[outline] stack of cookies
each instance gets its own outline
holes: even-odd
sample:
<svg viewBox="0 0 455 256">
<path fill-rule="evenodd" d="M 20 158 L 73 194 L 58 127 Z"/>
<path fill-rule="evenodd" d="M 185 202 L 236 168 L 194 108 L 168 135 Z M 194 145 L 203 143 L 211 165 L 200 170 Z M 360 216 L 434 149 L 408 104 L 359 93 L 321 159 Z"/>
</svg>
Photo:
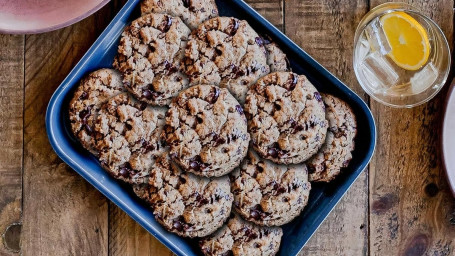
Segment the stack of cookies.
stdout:
<svg viewBox="0 0 455 256">
<path fill-rule="evenodd" d="M 131 185 L 135 193 L 149 204 L 157 221 L 168 230 L 180 236 L 198 239 L 203 255 L 274 255 L 278 252 L 283 231 L 280 226 L 290 222 L 299 215 L 307 204 L 312 182 L 331 182 L 349 163 L 356 133 L 355 115 L 347 104 L 334 96 L 319 93 L 306 77 L 291 72 L 286 56 L 277 45 L 253 30 L 247 22 L 231 17 L 219 17 L 215 0 L 144 0 L 141 6 L 142 16 L 126 27 L 121 37 L 116 58 L 113 62 L 114 69 L 101 69 L 93 72 L 82 80 L 70 103 L 69 113 L 72 131 L 83 146 L 98 158 L 101 166 L 113 177 Z"/>
</svg>

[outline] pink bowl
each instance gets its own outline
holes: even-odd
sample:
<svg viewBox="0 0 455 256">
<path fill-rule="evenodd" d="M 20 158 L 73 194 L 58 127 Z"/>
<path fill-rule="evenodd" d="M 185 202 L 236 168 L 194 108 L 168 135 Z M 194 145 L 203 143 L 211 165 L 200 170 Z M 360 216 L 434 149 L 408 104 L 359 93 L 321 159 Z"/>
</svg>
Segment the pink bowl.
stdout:
<svg viewBox="0 0 455 256">
<path fill-rule="evenodd" d="M 92 14 L 109 2 L 109 0 L 0 0 L 0 33 L 23 34 L 41 33 L 54 30 L 68 26 L 81 20 Z"/>
</svg>

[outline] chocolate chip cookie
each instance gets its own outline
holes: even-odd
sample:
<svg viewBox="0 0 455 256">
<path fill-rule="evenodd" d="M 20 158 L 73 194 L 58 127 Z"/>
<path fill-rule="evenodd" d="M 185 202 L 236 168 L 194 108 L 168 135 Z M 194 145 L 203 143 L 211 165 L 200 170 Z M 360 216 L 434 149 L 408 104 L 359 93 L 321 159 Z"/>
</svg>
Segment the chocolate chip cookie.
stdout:
<svg viewBox="0 0 455 256">
<path fill-rule="evenodd" d="M 267 63 L 266 51 L 261 38 L 249 25 L 246 21 L 228 17 L 217 17 L 204 22 L 191 35 L 185 51 L 185 58 L 184 60 L 186 72 L 192 85 L 201 84 L 213 84 L 229 90 L 240 103 L 243 103 L 248 89 L 257 79 L 269 73 L 269 67 Z"/>
<path fill-rule="evenodd" d="M 201 237 L 206 236 L 214 232 L 223 225 L 230 214 L 233 200 L 228 177 L 212 178 L 201 177 L 187 172 L 182 172 L 176 164 L 169 161 L 168 157 L 160 157 L 151 171 L 147 192 L 142 191 L 145 187 L 137 187 L 136 192 L 152 206 L 156 220 L 168 230 L 184 237 Z"/>
<path fill-rule="evenodd" d="M 167 143 L 170 147 L 170 155 L 184 170 L 206 177 L 221 176 L 231 171 L 240 164 L 247 152 L 250 137 L 247 131 L 247 122 L 242 108 L 235 98 L 230 94 L 228 90 L 211 85 L 196 85 L 180 93 L 172 102 L 166 116 L 166 125 L 165 130 Z"/>
<path fill-rule="evenodd" d="M 214 0 L 143 0 L 141 6 L 141 11 L 143 15 L 150 13 L 163 13 L 171 15 L 171 16 L 180 17 L 185 24 L 191 29 L 195 29 L 204 21 L 211 18 L 218 16 L 218 10 Z"/>
<path fill-rule="evenodd" d="M 100 69 L 89 74 L 86 78 L 82 79 L 79 86 L 75 92 L 69 107 L 69 116 L 72 130 L 74 134 L 80 141 L 84 148 L 95 154 L 97 153 L 94 147 L 95 143 L 93 135 L 94 131 L 94 123 L 100 107 L 104 103 L 110 98 L 124 91 L 121 75 L 117 71 L 110 69 Z"/>
<path fill-rule="evenodd" d="M 332 180 L 339 174 L 341 169 L 347 167 L 352 157 L 351 153 L 354 149 L 354 141 L 356 134 L 356 117 L 347 103 L 331 95 L 324 94 L 321 96 L 326 107 L 326 116 L 329 126 L 325 142 L 319 152 L 307 162 L 310 174 L 310 180 L 315 181 L 328 182 Z"/>
<path fill-rule="evenodd" d="M 277 44 L 271 41 L 270 37 L 265 36 L 257 39 L 257 43 L 262 44 L 263 44 L 266 50 L 267 56 L 267 64 L 268 64 L 270 68 L 270 72 L 274 72 L 283 71 L 283 72 L 292 70 L 291 69 L 290 64 L 285 53 L 281 50 Z"/>
<path fill-rule="evenodd" d="M 181 62 L 190 31 L 188 27 L 178 18 L 163 14 L 148 14 L 130 23 L 124 31 L 121 37 L 117 55 L 114 61 L 113 66 L 123 74 L 125 87 L 138 99 L 153 105 L 157 105 L 161 106 L 169 104 L 172 97 L 176 96 L 179 92 L 188 86 L 188 80 L 182 72 Z"/>
<path fill-rule="evenodd" d="M 276 254 L 279 249 L 283 232 L 281 228 L 277 227 L 262 227 L 246 221 L 242 219 L 238 216 L 233 214 L 228 222 L 222 228 L 212 235 L 201 240 L 200 239 L 199 245 L 203 254 L 207 256 L 219 256 L 224 255 L 245 256 L 243 255 L 254 256 L 258 255 L 265 256 L 271 256 Z"/>
<path fill-rule="evenodd" d="M 327 131 L 327 121 L 325 117 L 325 111 L 321 96 L 315 88 L 308 80 L 305 76 L 289 72 L 276 72 L 259 79 L 257 83 L 249 89 L 245 105 L 245 109 L 248 119 L 248 128 L 251 135 L 253 148 L 264 158 L 269 159 L 276 163 L 283 164 L 293 164 L 304 162 L 317 152 L 325 140 L 325 136 Z"/>
<path fill-rule="evenodd" d="M 308 180 L 308 172 L 305 164 L 293 165 L 277 165 L 267 160 L 261 159 L 253 151 L 249 151 L 247 157 L 239 168 L 229 175 L 232 181 L 231 186 L 234 196 L 234 208 L 243 218 L 259 225 L 274 226 L 281 226 L 291 221 L 301 213 L 307 203 L 311 186 Z"/>
<path fill-rule="evenodd" d="M 156 157 L 166 152 L 165 143 L 160 136 L 163 130 L 165 119 L 165 108 L 147 106 L 147 104 L 139 102 L 127 93 L 122 93 L 112 98 L 105 104 L 101 108 L 95 124 L 96 142 L 96 147 L 99 152 L 99 160 L 103 168 L 107 170 L 112 176 L 128 183 L 139 184 L 148 182 L 149 173 L 155 162 Z"/>
</svg>

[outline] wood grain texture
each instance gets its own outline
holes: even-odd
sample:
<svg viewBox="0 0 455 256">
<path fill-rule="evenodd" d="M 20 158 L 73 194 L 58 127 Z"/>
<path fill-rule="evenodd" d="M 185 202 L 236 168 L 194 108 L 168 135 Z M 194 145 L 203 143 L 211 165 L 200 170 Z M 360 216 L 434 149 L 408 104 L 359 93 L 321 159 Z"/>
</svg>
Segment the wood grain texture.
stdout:
<svg viewBox="0 0 455 256">
<path fill-rule="evenodd" d="M 145 256 L 147 255 L 172 256 L 173 253 L 132 219 L 122 210 L 112 203 L 110 203 L 109 226 L 109 255 L 122 256 Z"/>
<path fill-rule="evenodd" d="M 353 40 L 356 27 L 360 20 L 367 11 L 368 7 L 367 1 L 360 0 L 354 1 L 325 0 L 321 1 L 311 1 L 289 0 L 285 2 L 285 31 L 289 37 L 326 68 L 360 95 L 366 98 L 355 77 L 352 66 Z M 368 255 L 368 179 L 367 171 L 362 174 L 339 204 L 332 212 L 302 251 L 300 255 Z"/>
<path fill-rule="evenodd" d="M 0 110 L 0 146 L 0 187 L 0 233 L 2 237 L 2 241 L 0 244 L 0 255 L 17 255 L 18 251 L 18 237 L 11 237 L 20 235 L 12 232 L 8 228 L 14 223 L 20 223 L 22 188 L 22 178 L 23 134 L 23 100 L 24 94 L 23 90 L 24 68 L 24 36 L 0 35 L 0 44 L 3 48 L 0 52 Z"/>
<path fill-rule="evenodd" d="M 53 151 L 48 141 L 45 128 L 45 111 L 50 98 L 55 89 L 66 76 L 109 22 L 113 14 L 108 6 L 89 18 L 79 23 L 64 29 L 49 33 L 38 35 L 26 36 L 25 63 L 25 135 L 24 176 L 22 250 L 23 255 L 108 255 L 108 204 L 106 199 L 95 189 L 59 159 Z"/>
<path fill-rule="evenodd" d="M 370 218 L 371 242 L 370 247 L 371 255 L 407 255 L 411 256 L 428 255 L 435 255 L 442 256 L 455 254 L 455 206 L 454 199 L 450 194 L 441 163 L 441 156 L 439 131 L 443 112 L 443 105 L 446 90 L 442 91 L 437 97 L 426 104 L 412 109 L 395 109 L 386 107 L 372 101 L 372 109 L 377 122 L 378 133 L 379 131 L 377 150 L 370 167 Z M 449 41 L 453 43 L 453 1 L 443 0 L 441 1 L 407 1 L 434 19 L 441 26 Z M 373 0 L 370 7 L 374 7 L 384 1 Z"/>
</svg>

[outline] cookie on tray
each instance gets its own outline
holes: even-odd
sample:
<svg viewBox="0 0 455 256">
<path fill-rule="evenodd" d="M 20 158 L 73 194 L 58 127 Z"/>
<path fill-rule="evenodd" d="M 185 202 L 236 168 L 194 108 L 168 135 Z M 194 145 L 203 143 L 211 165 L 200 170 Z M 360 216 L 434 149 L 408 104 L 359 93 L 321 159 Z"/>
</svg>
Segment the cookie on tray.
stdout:
<svg viewBox="0 0 455 256">
<path fill-rule="evenodd" d="M 286 54 L 281 50 L 277 44 L 273 42 L 267 37 L 257 38 L 257 42 L 264 45 L 265 48 L 267 53 L 267 64 L 268 64 L 270 68 L 270 72 L 276 72 L 283 71 L 283 72 L 287 71 L 291 71 L 291 69 L 289 61 Z"/>
<path fill-rule="evenodd" d="M 325 117 L 325 111 L 321 96 L 314 86 L 311 84 L 305 76 L 296 74 L 291 72 L 274 72 L 258 80 L 256 84 L 252 86 L 248 92 L 245 105 L 245 112 L 248 118 L 248 127 L 251 137 L 253 148 L 264 158 L 269 159 L 278 164 L 295 164 L 304 162 L 317 152 L 325 140 L 327 129 L 327 121 Z"/>
<path fill-rule="evenodd" d="M 205 238 L 199 241 L 199 245 L 203 254 L 206 256 L 215 256 L 225 255 L 242 256 L 246 255 L 253 256 L 259 255 L 264 256 L 273 256 L 278 252 L 283 234 L 281 227 L 267 227 L 259 226 L 244 220 L 239 215 L 232 214 L 230 219 L 222 228 L 212 235 Z"/>
<path fill-rule="evenodd" d="M 216 4 L 214 0 L 144 0 L 141 4 L 141 11 L 143 15 L 150 13 L 163 13 L 171 15 L 176 17 L 180 17 L 185 24 L 191 29 L 195 29 L 204 21 L 218 16 L 218 10 Z"/>
<path fill-rule="evenodd" d="M 274 226 L 280 226 L 288 223 L 298 216 L 307 204 L 311 186 L 308 180 L 308 171 L 305 164 L 293 165 L 277 165 L 268 160 L 262 159 L 253 151 L 249 151 L 247 157 L 242 164 L 240 168 L 236 169 L 230 176 L 231 180 L 231 186 L 234 196 L 234 208 L 243 218 L 259 225 Z"/>
<path fill-rule="evenodd" d="M 332 180 L 340 173 L 341 169 L 347 167 L 352 157 L 351 153 L 354 149 L 355 144 L 354 140 L 357 132 L 356 118 L 353 112 L 347 103 L 336 97 L 326 94 L 322 94 L 322 98 L 326 108 L 326 116 L 329 126 L 325 142 L 319 152 L 307 162 L 310 174 L 310 180 L 313 181 L 328 182 Z"/>
<path fill-rule="evenodd" d="M 214 232 L 221 227 L 229 216 L 232 208 L 233 196 L 230 190 L 229 178 L 226 176 L 218 178 L 208 178 L 197 176 L 187 172 L 183 172 L 176 164 L 171 162 L 167 156 L 160 157 L 151 171 L 148 187 L 142 186 L 136 186 L 135 191 L 140 197 L 146 200 L 152 207 L 156 220 L 168 230 L 184 237 L 201 237 L 206 236 Z"/>
<path fill-rule="evenodd" d="M 150 104 L 162 106 L 170 103 L 172 97 L 176 96 L 180 91 L 188 87 L 188 80 L 182 72 L 181 61 L 183 57 L 190 30 L 179 18 L 170 16 L 165 14 L 148 14 L 133 21 L 130 25 L 126 27 L 121 37 L 118 49 L 118 54 L 114 61 L 113 66 L 123 74 L 123 82 L 126 88 L 139 100 Z"/>
<path fill-rule="evenodd" d="M 96 147 L 99 152 L 99 160 L 103 168 L 109 172 L 114 177 L 128 183 L 139 184 L 148 182 L 150 168 L 154 165 L 156 157 L 166 152 L 165 143 L 161 136 L 165 121 L 165 109 L 158 107 L 152 107 L 135 99 L 127 93 L 122 93 L 112 98 L 102 106 L 95 124 L 96 142 Z"/>
<path fill-rule="evenodd" d="M 185 69 L 192 85 L 201 84 L 213 84 L 229 90 L 240 103 L 244 102 L 247 90 L 259 78 L 269 73 L 270 68 L 267 63 L 266 51 L 261 38 L 250 26 L 246 21 L 228 17 L 217 17 L 206 21 L 199 26 L 191 35 L 185 51 Z"/>
<path fill-rule="evenodd" d="M 110 98 L 124 91 L 121 75 L 117 71 L 110 69 L 100 69 L 89 74 L 86 78 L 82 79 L 79 86 L 76 90 L 69 106 L 69 116 L 72 130 L 74 134 L 79 140 L 84 147 L 92 153 L 96 155 L 94 136 L 94 125 L 100 106 Z"/>
<path fill-rule="evenodd" d="M 247 153 L 250 137 L 247 131 L 247 122 L 242 108 L 236 99 L 226 89 L 211 85 L 196 85 L 181 92 L 178 97 L 174 98 L 166 115 L 166 125 L 165 130 L 167 142 L 170 148 L 170 156 L 185 170 L 200 175 L 209 177 L 225 175 L 238 166 Z"/>
</svg>

